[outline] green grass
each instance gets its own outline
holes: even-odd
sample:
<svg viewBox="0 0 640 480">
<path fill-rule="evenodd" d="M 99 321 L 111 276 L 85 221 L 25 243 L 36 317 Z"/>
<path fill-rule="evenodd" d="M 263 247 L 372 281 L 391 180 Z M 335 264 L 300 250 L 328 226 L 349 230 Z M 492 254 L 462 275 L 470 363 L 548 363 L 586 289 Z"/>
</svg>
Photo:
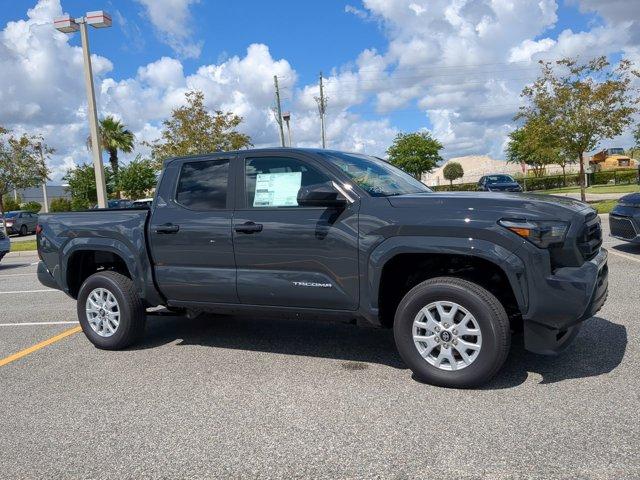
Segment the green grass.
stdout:
<svg viewBox="0 0 640 480">
<path fill-rule="evenodd" d="M 29 241 L 11 242 L 10 250 L 11 252 L 26 251 L 34 251 L 37 249 L 36 240 L 27 240 Z"/>
<path fill-rule="evenodd" d="M 614 207 L 617 204 L 618 200 L 600 200 L 602 201 L 589 202 L 591 206 L 595 208 L 599 214 L 609 213 Z"/>
<path fill-rule="evenodd" d="M 640 186 L 636 184 L 631 184 L 627 185 L 597 185 L 586 188 L 587 193 L 597 194 L 612 193 L 628 193 L 640 191 Z M 536 193 L 550 194 L 565 193 L 580 193 L 580 187 L 566 187 L 562 188 L 533 192 Z"/>
</svg>

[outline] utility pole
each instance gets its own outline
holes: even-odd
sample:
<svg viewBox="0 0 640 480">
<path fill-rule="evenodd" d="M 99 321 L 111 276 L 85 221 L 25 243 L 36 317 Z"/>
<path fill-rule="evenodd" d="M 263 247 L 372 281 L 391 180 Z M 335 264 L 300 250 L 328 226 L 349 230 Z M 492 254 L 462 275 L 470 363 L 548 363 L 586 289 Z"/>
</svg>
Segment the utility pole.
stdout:
<svg viewBox="0 0 640 480">
<path fill-rule="evenodd" d="M 320 72 L 319 77 L 319 90 L 320 96 L 314 98 L 318 104 L 318 108 L 320 117 L 321 125 L 321 131 L 322 149 L 326 148 L 325 125 L 325 116 L 327 100 L 324 95 L 323 84 L 323 79 L 322 72 Z"/>
<path fill-rule="evenodd" d="M 281 142 L 281 146 L 285 148 L 285 139 L 284 135 L 282 114 L 281 107 L 280 93 L 279 88 L 277 75 L 274 75 L 274 79 L 276 102 L 276 120 L 278 124 Z"/>
</svg>

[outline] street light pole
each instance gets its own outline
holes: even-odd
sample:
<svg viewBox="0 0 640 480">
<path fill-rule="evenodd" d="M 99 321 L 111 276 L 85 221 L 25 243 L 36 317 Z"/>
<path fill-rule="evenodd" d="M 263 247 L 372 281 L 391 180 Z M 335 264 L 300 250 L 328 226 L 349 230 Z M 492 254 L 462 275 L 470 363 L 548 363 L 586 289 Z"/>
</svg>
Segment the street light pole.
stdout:
<svg viewBox="0 0 640 480">
<path fill-rule="evenodd" d="M 99 139 L 97 112 L 91 62 L 89 47 L 87 22 L 83 19 L 79 22 L 81 35 L 84 63 L 84 73 L 88 104 L 88 112 L 90 127 L 91 147 L 95 174 L 97 193 L 97 202 L 99 208 L 107 208 L 107 203 L 106 184 L 101 152 L 101 147 Z"/>
<path fill-rule="evenodd" d="M 68 15 L 54 19 L 54 25 L 57 30 L 66 33 L 71 33 L 80 30 L 84 64 L 84 73 L 88 107 L 87 113 L 89 118 L 90 128 L 91 149 L 95 173 L 98 208 L 107 208 L 107 195 L 104 169 L 99 138 L 97 111 L 88 37 L 88 25 L 98 28 L 111 27 L 111 17 L 104 11 L 87 12 L 84 17 L 74 19 Z"/>
</svg>

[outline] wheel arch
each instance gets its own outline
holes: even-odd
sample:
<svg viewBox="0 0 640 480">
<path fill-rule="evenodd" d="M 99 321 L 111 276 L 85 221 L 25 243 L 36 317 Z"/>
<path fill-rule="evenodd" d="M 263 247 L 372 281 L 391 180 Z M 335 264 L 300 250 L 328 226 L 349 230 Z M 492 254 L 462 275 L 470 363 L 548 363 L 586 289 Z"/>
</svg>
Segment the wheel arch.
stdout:
<svg viewBox="0 0 640 480">
<path fill-rule="evenodd" d="M 514 304 L 511 313 L 521 313 L 526 311 L 528 299 L 524 264 L 521 259 L 504 247 L 485 240 L 451 237 L 400 236 L 387 239 L 370 253 L 367 268 L 367 279 L 362 297 L 369 300 L 368 311 L 377 312 L 378 322 L 384 326 L 390 326 L 393 322 L 393 313 L 403 295 L 416 284 L 429 278 L 444 275 L 453 276 L 473 281 L 493 292 L 501 301 Z M 497 287 L 501 285 L 508 287 L 503 293 Z M 489 280 L 496 282 L 494 287 Z"/>
</svg>

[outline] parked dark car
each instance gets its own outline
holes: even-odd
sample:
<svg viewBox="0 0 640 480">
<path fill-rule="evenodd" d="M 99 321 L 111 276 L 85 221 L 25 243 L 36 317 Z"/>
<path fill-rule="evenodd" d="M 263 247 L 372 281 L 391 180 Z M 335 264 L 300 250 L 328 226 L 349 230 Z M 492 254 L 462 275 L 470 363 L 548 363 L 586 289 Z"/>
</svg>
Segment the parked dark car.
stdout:
<svg viewBox="0 0 640 480">
<path fill-rule="evenodd" d="M 493 175 L 487 175 L 482 177 L 478 182 L 478 191 L 491 191 L 514 192 L 521 192 L 523 191 L 521 186 L 514 178 L 509 175 L 503 174 L 497 174 Z"/>
<path fill-rule="evenodd" d="M 621 198 L 609 215 L 610 231 L 611 236 L 626 241 L 640 244 L 640 193 L 632 193 Z"/>
<path fill-rule="evenodd" d="M 6 221 L 7 232 L 10 234 L 18 234 L 22 236 L 26 235 L 30 233 L 35 233 L 38 220 L 38 214 L 26 211 L 12 211 L 5 213 L 4 217 L 0 218 L 0 229 L 4 227 Z"/>
<path fill-rule="evenodd" d="M 139 340 L 145 329 L 146 308 L 162 305 L 177 314 L 197 315 L 202 312 L 298 318 L 312 317 L 367 321 L 379 327 L 393 328 L 398 352 L 417 378 L 436 385 L 467 387 L 482 384 L 498 373 L 510 350 L 511 330 L 524 330 L 524 346 L 535 353 L 552 354 L 561 351 L 574 339 L 583 321 L 593 316 L 605 302 L 608 285 L 607 251 L 602 248 L 600 219 L 591 206 L 574 200 L 540 195 L 470 192 L 434 192 L 406 173 L 377 158 L 334 151 L 287 148 L 236 151 L 169 160 L 165 165 L 151 209 L 103 210 L 42 215 L 37 240 L 40 259 L 37 276 L 44 285 L 60 289 L 77 300 L 78 319 L 88 339 L 100 349 L 122 349 Z"/>
</svg>

